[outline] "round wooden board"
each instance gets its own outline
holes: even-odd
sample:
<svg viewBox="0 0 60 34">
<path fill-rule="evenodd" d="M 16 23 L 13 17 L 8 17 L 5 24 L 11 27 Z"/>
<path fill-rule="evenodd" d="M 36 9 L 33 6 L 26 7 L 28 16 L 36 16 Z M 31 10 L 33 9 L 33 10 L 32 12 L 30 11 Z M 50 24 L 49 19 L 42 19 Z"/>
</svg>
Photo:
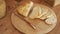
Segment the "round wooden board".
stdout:
<svg viewBox="0 0 60 34">
<path fill-rule="evenodd" d="M 39 30 L 41 31 L 37 31 L 33 29 L 25 22 L 20 18 L 19 17 L 14 14 L 16 13 L 12 13 L 11 17 L 12 23 L 18 30 L 27 34 L 45 34 L 49 32 L 53 29 L 54 29 L 54 28 L 56 25 L 56 23 L 52 25 L 47 25 L 43 22 L 41 20 L 39 26 L 40 24 L 40 29 Z M 36 22 L 35 20 L 34 22 Z"/>
<path fill-rule="evenodd" d="M 4 0 L 0 0 L 0 18 L 4 17 L 6 12 L 6 5 Z"/>
</svg>

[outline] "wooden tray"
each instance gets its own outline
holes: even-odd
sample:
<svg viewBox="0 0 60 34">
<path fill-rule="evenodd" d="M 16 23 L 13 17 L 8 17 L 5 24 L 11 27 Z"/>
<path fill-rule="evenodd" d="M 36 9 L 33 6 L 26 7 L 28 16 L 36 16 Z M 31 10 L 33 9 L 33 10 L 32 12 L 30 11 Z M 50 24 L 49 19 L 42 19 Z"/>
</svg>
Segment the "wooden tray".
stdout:
<svg viewBox="0 0 60 34">
<path fill-rule="evenodd" d="M 28 22 L 36 23 L 36 24 L 37 26 L 38 24 L 37 23 L 39 22 L 41 23 L 39 23 L 39 29 L 38 30 L 41 30 L 39 31 L 37 31 L 37 29 L 36 30 L 31 27 L 30 28 L 31 24 L 29 27 L 29 24 L 22 19 L 20 19 L 22 18 L 16 15 L 17 14 L 12 13 L 11 18 L 12 23 L 18 30 L 27 34 L 41 34 L 45 34 L 51 31 L 56 25 L 56 23 L 52 25 L 48 25 L 43 22 L 39 20 L 30 20 L 26 18 L 24 18 L 30 21 Z M 33 32 L 34 32 L 35 33 L 33 33 Z"/>
</svg>

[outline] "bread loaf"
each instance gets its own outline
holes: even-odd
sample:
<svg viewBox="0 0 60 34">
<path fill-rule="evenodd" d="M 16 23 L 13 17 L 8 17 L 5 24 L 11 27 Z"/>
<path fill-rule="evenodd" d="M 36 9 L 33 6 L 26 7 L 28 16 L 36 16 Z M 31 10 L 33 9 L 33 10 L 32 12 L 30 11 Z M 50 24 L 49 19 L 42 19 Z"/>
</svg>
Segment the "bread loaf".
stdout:
<svg viewBox="0 0 60 34">
<path fill-rule="evenodd" d="M 44 18 L 47 24 L 50 24 L 50 23 L 52 24 L 53 23 L 55 22 L 56 23 L 56 16 L 52 9 L 49 8 L 45 6 L 42 5 L 39 5 L 39 4 L 35 4 L 31 1 L 31 2 L 25 4 L 24 6 L 19 6 L 18 9 L 17 9 L 20 14 L 26 17 L 26 16 L 32 19 L 38 18 L 44 20 Z M 49 21 L 49 23 L 47 23 L 48 22 L 48 20 L 46 20 L 50 18 L 51 19 L 51 21 Z M 51 21 L 53 21 L 52 19 L 54 18 L 55 21 L 51 23 Z M 29 14 L 29 12 L 32 12 Z M 52 15 L 53 15 L 53 18 L 52 18 Z M 31 9 L 33 10 L 31 11 Z M 28 16 L 28 14 L 30 15 Z M 32 8 L 33 8 L 33 9 Z M 55 18 L 54 17 L 55 17 Z"/>
</svg>

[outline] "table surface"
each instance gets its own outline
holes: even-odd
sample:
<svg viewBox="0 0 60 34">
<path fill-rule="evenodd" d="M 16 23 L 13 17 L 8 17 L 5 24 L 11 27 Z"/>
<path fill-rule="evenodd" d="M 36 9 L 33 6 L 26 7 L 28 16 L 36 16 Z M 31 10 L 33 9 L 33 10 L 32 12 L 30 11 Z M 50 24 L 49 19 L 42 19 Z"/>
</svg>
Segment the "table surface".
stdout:
<svg viewBox="0 0 60 34">
<path fill-rule="evenodd" d="M 23 34 L 19 31 L 12 25 L 11 21 L 10 17 L 11 19 L 11 14 L 14 10 L 14 9 L 16 6 L 16 2 L 13 0 L 6 0 L 6 4 L 7 8 L 5 17 L 0 20 L 0 34 Z M 57 20 L 58 19 L 56 27 L 50 32 L 46 34 L 60 34 L 60 5 L 57 6 L 52 8 L 55 12 L 57 16 Z"/>
</svg>

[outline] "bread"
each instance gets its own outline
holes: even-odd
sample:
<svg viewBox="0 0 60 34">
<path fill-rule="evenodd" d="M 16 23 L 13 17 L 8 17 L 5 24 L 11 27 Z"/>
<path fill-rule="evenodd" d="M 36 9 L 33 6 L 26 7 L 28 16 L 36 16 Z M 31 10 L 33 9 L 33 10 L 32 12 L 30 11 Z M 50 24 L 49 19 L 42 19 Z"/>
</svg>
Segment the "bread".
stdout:
<svg viewBox="0 0 60 34">
<path fill-rule="evenodd" d="M 54 11 L 50 9 L 48 13 L 47 12 L 48 16 L 47 14 L 47 18 L 46 21 L 45 19 L 46 23 L 55 24 L 57 22 L 57 18 L 54 12 L 52 12 Z"/>
<path fill-rule="evenodd" d="M 28 22 L 28 23 L 31 24 L 32 27 L 31 28 L 33 27 L 34 29 L 33 28 L 34 32 L 32 32 L 32 33 L 35 33 L 36 34 L 36 33 L 39 33 L 40 34 L 41 32 L 47 33 L 52 30 L 55 26 L 57 22 L 57 18 L 56 15 L 52 9 L 46 6 L 35 3 L 34 3 L 31 0 L 30 3 L 27 2 L 26 4 L 24 3 L 24 6 L 23 5 L 21 5 L 17 7 L 17 11 L 20 14 L 21 14 L 20 17 L 21 17 L 21 15 L 24 15 L 22 16 L 23 18 L 22 19 Z M 16 25 L 17 28 L 19 28 L 19 31 L 21 27 L 21 23 L 23 23 L 22 25 L 24 25 L 24 22 L 20 22 L 21 20 L 19 20 L 18 24 L 20 23 L 20 26 L 19 27 Z M 29 32 L 29 34 L 31 34 L 31 31 L 29 32 L 29 31 L 26 31 L 22 28 L 23 30 L 20 30 L 28 34 L 28 32 Z M 13 22 L 14 20 L 13 19 L 16 19 L 12 17 L 12 21 L 14 25 L 15 23 L 17 23 L 17 22 Z M 26 6 L 27 4 L 30 5 L 29 7 L 32 7 L 32 8 L 30 8 L 31 9 L 27 8 L 28 6 Z M 31 4 L 31 5 L 30 4 L 31 2 L 34 4 Z M 26 10 L 25 8 L 27 8 Z M 22 9 L 21 11 L 20 9 Z M 24 18 L 23 16 L 25 16 Z M 28 27 L 26 27 L 27 29 Z M 33 5 L 31 6 L 31 5 Z M 24 7 L 26 7 L 24 8 Z M 25 10 L 23 11 L 23 10 Z M 25 25 L 25 26 L 27 26 Z M 30 30 L 28 29 L 28 30 Z M 22 7 L 21 6 L 22 6 Z M 29 10 L 28 9 L 29 9 Z M 26 12 L 25 11 L 26 11 Z M 21 18 L 20 18 L 21 19 Z M 18 20 L 18 19 L 17 19 Z M 40 21 L 41 20 L 41 21 Z M 34 30 L 35 29 L 35 30 Z"/>
<path fill-rule="evenodd" d="M 26 3 L 24 2 L 24 4 L 20 4 L 21 6 L 20 6 L 17 9 L 20 14 L 24 15 L 24 16 L 28 16 L 28 14 L 33 5 L 33 4 L 32 2 L 28 2 Z M 22 2 L 23 3 L 23 2 Z"/>
<path fill-rule="evenodd" d="M 37 4 L 33 4 L 33 2 L 30 2 L 28 5 L 28 3 L 24 6 L 21 8 L 22 7 L 18 7 L 18 9 L 17 9 L 19 13 L 26 17 L 26 16 L 32 19 L 37 18 L 44 20 L 44 18 L 47 23 L 49 21 L 47 20 L 52 18 L 53 20 L 52 16 L 55 17 L 55 15 L 53 11 L 54 10 L 52 10 L 49 8 L 48 7 Z M 32 8 L 33 8 L 30 14 L 29 13 L 30 11 L 32 6 Z M 46 24 L 50 24 L 51 20 L 49 23 Z M 19 10 L 19 8 L 21 9 L 23 10 Z M 54 18 L 55 20 L 57 19 L 55 18 Z M 30 5 L 29 7 L 27 6 Z M 27 15 L 29 14 L 29 16 Z M 53 21 L 52 23 L 54 23 Z M 24 7 L 25 7 L 25 8 L 24 9 Z M 27 9 L 26 10 L 26 8 L 27 8 Z"/>
<path fill-rule="evenodd" d="M 6 9 L 6 5 L 4 0 L 0 0 L 0 18 L 4 17 L 5 15 Z"/>
<path fill-rule="evenodd" d="M 39 6 L 41 5 L 36 4 L 33 9 L 29 17 L 32 18 L 39 18 L 43 16 L 43 15 L 47 13 L 47 11 L 44 7 L 44 10 L 43 7 Z M 45 10 L 46 10 L 46 11 L 45 12 Z"/>
<path fill-rule="evenodd" d="M 42 9 L 38 6 L 36 6 L 38 7 L 34 6 L 32 11 L 30 15 L 28 16 L 33 19 L 35 18 L 39 18 L 40 14 L 39 10 L 40 12 L 41 10 Z"/>
</svg>

